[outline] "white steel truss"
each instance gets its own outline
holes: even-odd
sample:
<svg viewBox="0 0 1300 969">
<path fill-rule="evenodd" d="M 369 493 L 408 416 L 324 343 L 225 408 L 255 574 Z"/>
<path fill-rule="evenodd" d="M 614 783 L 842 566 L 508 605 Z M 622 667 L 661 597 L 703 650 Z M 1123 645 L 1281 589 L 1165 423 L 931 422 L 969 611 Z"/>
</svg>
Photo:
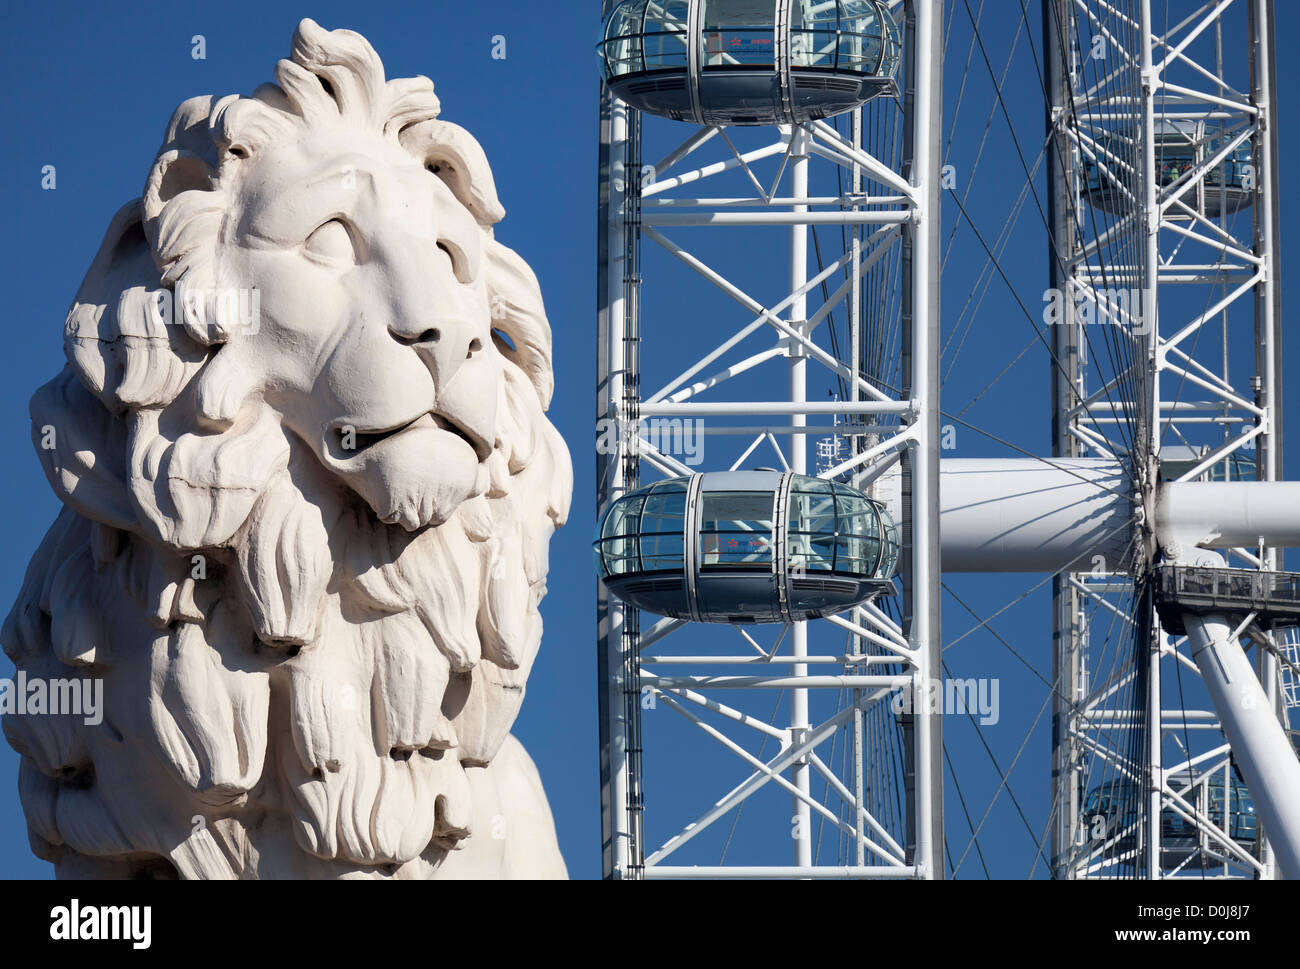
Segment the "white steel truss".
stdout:
<svg viewBox="0 0 1300 969">
<path fill-rule="evenodd" d="M 1266 836 L 1248 852 L 1205 807 L 1212 777 L 1230 797 L 1233 760 L 1214 713 L 1190 708 L 1198 674 L 1183 637 L 1167 636 L 1143 600 L 1144 570 L 1151 557 L 1152 498 L 1159 480 L 1281 480 L 1280 378 L 1272 3 L 1268 0 L 1220 0 L 1204 3 L 1143 0 L 1044 0 L 1044 45 L 1051 82 L 1049 176 L 1053 208 L 1053 290 L 1064 292 L 1065 317 L 1053 331 L 1056 454 L 1119 457 L 1126 461 L 1145 504 L 1147 538 L 1115 573 L 1074 574 L 1056 581 L 1054 663 L 1069 691 L 1055 703 L 1053 774 L 1053 866 L 1056 877 L 1275 877 Z M 1098 661 L 1093 625 L 1102 614 L 1121 617 L 1148 653 L 1128 682 L 1089 682 Z M 1132 785 L 1144 793 L 1141 808 L 1093 831 L 1089 823 L 1089 772 L 1104 763 L 1110 792 Z M 1285 724 L 1279 662 L 1265 632 L 1255 629 L 1256 672 Z M 1231 550 L 1245 568 L 1277 569 L 1278 552 L 1262 545 Z M 1176 817 L 1196 828 L 1196 849 L 1177 852 L 1161 838 Z M 1243 207 L 1228 199 L 1236 187 L 1248 197 Z M 1130 740 L 1145 735 L 1145 749 L 1135 756 Z M 1173 163 L 1174 141 L 1188 143 Z"/>
<path fill-rule="evenodd" d="M 941 717 L 926 699 L 939 676 L 938 427 L 938 242 L 941 3 L 891 3 L 905 26 L 904 101 L 912 107 L 892 155 L 864 148 L 860 108 L 849 127 L 825 121 L 765 128 L 702 127 L 644 117 L 604 91 L 601 132 L 598 423 L 618 429 L 597 457 L 599 508 L 650 478 L 776 462 L 785 470 L 810 473 L 809 454 L 820 435 L 842 442 L 820 474 L 870 490 L 886 478 L 901 483 L 903 546 L 897 605 L 871 603 L 831 618 L 768 628 L 658 620 L 643 631 L 639 613 L 601 591 L 598 608 L 604 874 L 610 878 L 935 878 L 944 876 Z M 697 849 L 758 795 L 775 791 L 789 797 L 793 815 L 776 817 L 765 840 L 791 849 L 762 865 L 705 861 Z M 895 266 L 898 342 L 892 376 L 861 366 L 864 332 L 878 307 L 865 305 L 863 280 Z M 725 772 L 707 777 L 695 800 L 661 812 L 656 777 L 689 777 L 690 761 L 706 752 L 727 754 Z M 655 295 L 691 286 L 707 292 L 689 326 L 664 327 Z M 709 446 L 700 465 L 642 429 L 655 420 L 662 426 L 699 428 Z M 775 300 L 768 256 L 740 266 L 727 258 L 729 244 L 772 254 L 776 237 L 788 255 L 788 273 Z M 642 155 L 651 129 L 674 146 L 650 165 Z M 696 739 L 674 746 L 661 740 L 666 717 Z M 814 823 L 842 846 L 834 859 L 816 849 Z M 829 335 L 835 316 L 848 321 L 849 346 L 837 348 Z M 842 389 L 833 400 L 808 399 L 831 383 Z M 781 724 L 772 698 L 788 705 Z"/>
</svg>

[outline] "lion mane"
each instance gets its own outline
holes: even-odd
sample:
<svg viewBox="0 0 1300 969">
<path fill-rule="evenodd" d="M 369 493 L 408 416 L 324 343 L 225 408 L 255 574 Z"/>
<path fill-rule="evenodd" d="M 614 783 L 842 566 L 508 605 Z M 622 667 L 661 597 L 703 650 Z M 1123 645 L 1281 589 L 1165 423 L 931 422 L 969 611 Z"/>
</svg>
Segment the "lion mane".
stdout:
<svg viewBox="0 0 1300 969">
<path fill-rule="evenodd" d="M 521 258 L 492 237 L 503 213 L 483 150 L 464 129 L 441 120 L 432 82 L 423 77 L 386 81 L 380 59 L 362 36 L 302 21 L 271 83 L 246 96 L 192 98 L 175 110 L 141 196 L 116 214 L 66 318 L 66 367 L 31 400 L 33 442 L 63 508 L 35 554 L 1 637 L 6 652 L 27 679 L 99 681 L 103 697 L 101 722 L 71 713 L 6 713 L 2 727 L 21 758 L 19 789 L 34 852 L 67 874 L 199 878 L 298 876 L 430 876 L 449 866 L 454 852 L 500 836 L 481 827 L 511 813 L 491 773 L 495 763 L 532 778 L 543 828 L 552 822 L 533 767 L 510 734 L 541 639 L 549 538 L 566 517 L 573 476 L 564 442 L 545 416 L 553 388 L 550 333 L 537 280 Z M 235 352 L 241 318 L 220 294 L 234 282 L 214 243 L 226 232 L 242 165 L 269 147 L 324 125 L 351 126 L 389 138 L 444 181 L 483 235 L 494 353 L 502 357 L 494 448 L 480 469 L 482 488 L 443 522 L 412 530 L 387 522 L 329 473 L 270 403 L 256 367 Z M 160 295 L 188 311 L 160 324 Z"/>
</svg>

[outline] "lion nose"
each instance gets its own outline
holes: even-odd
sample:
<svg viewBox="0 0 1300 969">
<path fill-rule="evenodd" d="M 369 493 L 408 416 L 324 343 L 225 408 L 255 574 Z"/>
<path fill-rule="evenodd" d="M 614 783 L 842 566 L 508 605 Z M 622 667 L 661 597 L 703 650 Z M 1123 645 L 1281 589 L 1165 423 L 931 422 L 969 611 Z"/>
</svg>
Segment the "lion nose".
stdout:
<svg viewBox="0 0 1300 969">
<path fill-rule="evenodd" d="M 468 323 L 453 319 L 440 319 L 421 323 L 391 323 L 388 330 L 398 342 L 412 347 L 428 366 L 438 386 L 446 386 L 465 362 L 472 359 L 483 350 L 483 343 Z"/>
</svg>

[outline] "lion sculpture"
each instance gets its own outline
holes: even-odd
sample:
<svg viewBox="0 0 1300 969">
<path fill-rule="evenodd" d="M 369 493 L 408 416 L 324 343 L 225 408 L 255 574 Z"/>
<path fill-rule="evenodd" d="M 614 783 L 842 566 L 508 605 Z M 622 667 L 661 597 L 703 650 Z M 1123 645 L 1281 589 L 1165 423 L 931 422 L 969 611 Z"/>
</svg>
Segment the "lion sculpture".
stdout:
<svg viewBox="0 0 1300 969">
<path fill-rule="evenodd" d="M 27 681 L 93 681 L 104 697 L 100 716 L 9 710 L 3 732 L 22 757 L 19 786 L 34 851 L 64 877 L 565 877 L 552 819 L 535 765 L 510 733 L 541 638 L 549 537 L 567 515 L 573 474 L 564 442 L 544 415 L 553 391 L 550 332 L 537 280 L 521 258 L 493 238 L 503 212 L 482 147 L 461 127 L 441 120 L 432 82 L 424 76 L 387 81 L 379 58 L 363 36 L 302 21 L 271 83 L 246 96 L 191 98 L 175 111 L 140 197 L 117 212 L 69 312 L 63 337 L 68 365 L 32 398 L 33 440 L 63 509 L 37 551 L 0 639 Z"/>
</svg>

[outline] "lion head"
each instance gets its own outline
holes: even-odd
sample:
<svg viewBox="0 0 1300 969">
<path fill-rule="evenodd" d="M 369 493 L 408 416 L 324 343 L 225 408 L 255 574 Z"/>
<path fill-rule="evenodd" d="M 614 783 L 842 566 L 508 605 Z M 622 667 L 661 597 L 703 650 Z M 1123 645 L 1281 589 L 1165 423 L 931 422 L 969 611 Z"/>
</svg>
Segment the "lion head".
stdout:
<svg viewBox="0 0 1300 969">
<path fill-rule="evenodd" d="M 50 482 L 66 507 L 36 555 L 2 637 L 7 652 L 30 677 L 70 675 L 103 683 L 103 720 L 7 712 L 5 734 L 24 757 L 20 787 L 36 851 L 51 860 L 104 859 L 134 868 L 165 863 L 181 875 L 429 873 L 469 840 L 484 803 L 503 800 L 489 770 L 500 753 L 526 774 L 527 755 L 504 749 L 540 639 L 549 536 L 566 518 L 573 477 L 565 445 L 544 414 L 553 390 L 550 333 L 536 277 L 492 232 L 504 215 L 483 149 L 462 127 L 443 121 L 431 81 L 422 77 L 389 81 L 364 37 L 302 21 L 275 78 L 248 97 L 192 98 L 175 111 L 140 197 L 118 211 L 68 314 L 64 337 L 68 366 L 32 398 L 33 436 Z"/>
</svg>

